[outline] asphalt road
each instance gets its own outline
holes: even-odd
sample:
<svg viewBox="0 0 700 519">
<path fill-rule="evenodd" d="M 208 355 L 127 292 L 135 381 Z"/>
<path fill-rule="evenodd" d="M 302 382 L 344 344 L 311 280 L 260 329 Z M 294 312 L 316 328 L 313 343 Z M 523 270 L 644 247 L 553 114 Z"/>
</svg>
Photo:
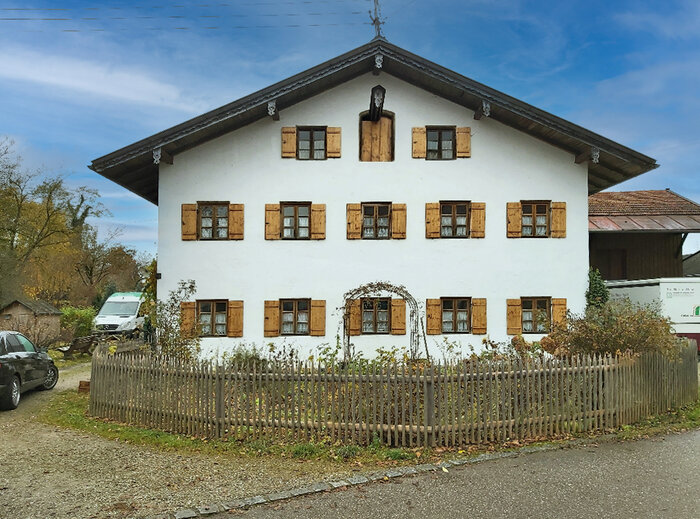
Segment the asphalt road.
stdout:
<svg viewBox="0 0 700 519">
<path fill-rule="evenodd" d="M 562 450 L 537 453 L 454 468 L 447 473 L 441 472 L 401 478 L 262 506 L 238 513 L 248 519 L 259 518 L 401 518 L 418 517 L 425 518 L 498 517 L 521 518 L 700 518 L 700 430 L 692 432 L 633 442 L 620 443 L 614 442 Z M 228 513 L 216 517 L 232 517 Z"/>
</svg>

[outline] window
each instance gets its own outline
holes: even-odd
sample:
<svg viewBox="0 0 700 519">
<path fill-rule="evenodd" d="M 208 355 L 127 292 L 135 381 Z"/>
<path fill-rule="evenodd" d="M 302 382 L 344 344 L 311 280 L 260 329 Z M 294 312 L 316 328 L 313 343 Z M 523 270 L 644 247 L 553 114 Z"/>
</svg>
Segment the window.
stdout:
<svg viewBox="0 0 700 519">
<path fill-rule="evenodd" d="M 362 226 L 362 239 L 390 239 L 390 223 L 391 203 L 376 203 L 374 204 L 362 204 L 363 223 Z"/>
<path fill-rule="evenodd" d="M 378 120 L 372 122 L 369 111 L 360 115 L 360 161 L 367 162 L 388 162 L 393 161 L 394 149 L 394 116 L 390 112 L 383 110 L 382 115 Z"/>
<path fill-rule="evenodd" d="M 229 235 L 228 228 L 228 214 L 229 208 L 228 203 L 201 203 L 198 205 L 199 213 L 199 236 L 201 240 L 227 240 Z"/>
<path fill-rule="evenodd" d="M 440 236 L 444 238 L 454 237 L 457 238 L 468 238 L 469 202 L 440 202 L 441 217 Z"/>
<path fill-rule="evenodd" d="M 281 322 L 281 335 L 309 335 L 310 299 L 299 299 L 297 300 L 280 300 Z"/>
<path fill-rule="evenodd" d="M 549 220 L 550 206 L 550 202 L 534 202 L 522 201 L 522 237 L 548 237 L 550 224 Z"/>
<path fill-rule="evenodd" d="M 198 301 L 198 309 L 200 336 L 227 336 L 227 301 Z"/>
<path fill-rule="evenodd" d="M 442 314 L 442 333 L 470 333 L 470 315 L 469 317 L 471 303 L 469 298 L 441 298 Z"/>
<path fill-rule="evenodd" d="M 29 339 L 27 339 L 24 335 L 20 334 L 18 334 L 14 337 L 16 337 L 26 352 L 35 353 L 36 351 L 35 347 L 34 346 Z"/>
<path fill-rule="evenodd" d="M 426 159 L 431 160 L 451 160 L 455 158 L 455 128 L 427 127 L 426 131 L 427 135 L 427 140 Z"/>
<path fill-rule="evenodd" d="M 281 204 L 282 218 L 282 239 L 309 239 L 310 235 L 310 215 L 311 203 L 295 204 L 285 204 Z"/>
<path fill-rule="evenodd" d="M 522 312 L 522 333 L 548 333 L 550 329 L 551 317 L 551 299 L 547 297 L 540 298 L 521 298 Z"/>
<path fill-rule="evenodd" d="M 301 160 L 322 160 L 326 159 L 326 127 L 307 127 L 303 128 L 301 127 L 297 129 L 297 158 Z"/>
<path fill-rule="evenodd" d="M 386 334 L 390 333 L 390 314 L 391 298 L 367 298 L 362 300 L 362 334 Z"/>
</svg>

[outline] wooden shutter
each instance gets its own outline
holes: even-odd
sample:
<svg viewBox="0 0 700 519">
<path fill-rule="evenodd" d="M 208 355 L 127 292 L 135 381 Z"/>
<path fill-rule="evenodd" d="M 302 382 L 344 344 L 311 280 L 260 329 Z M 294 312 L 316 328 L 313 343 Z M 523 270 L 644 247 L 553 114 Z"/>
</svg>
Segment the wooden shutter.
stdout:
<svg viewBox="0 0 700 519">
<path fill-rule="evenodd" d="M 520 299 L 507 299 L 507 335 L 518 335 L 522 333 L 522 307 Z"/>
<path fill-rule="evenodd" d="M 432 239 L 436 238 L 440 238 L 440 203 L 426 203 L 425 207 L 426 229 L 426 238 Z"/>
<path fill-rule="evenodd" d="M 391 335 L 406 335 L 406 302 L 402 299 L 395 299 L 391 298 Z"/>
<path fill-rule="evenodd" d="M 382 116 L 379 121 L 374 122 L 370 121 L 361 121 L 361 138 L 360 161 L 391 161 L 393 157 L 392 148 L 393 121 L 390 117 Z"/>
<path fill-rule="evenodd" d="M 509 202 L 507 205 L 507 238 L 518 238 L 522 236 L 522 207 L 520 202 Z"/>
<path fill-rule="evenodd" d="M 471 157 L 471 133 L 469 127 L 458 127 L 456 130 L 456 158 L 467 158 Z"/>
<path fill-rule="evenodd" d="M 228 218 L 229 232 L 229 240 L 242 240 L 244 237 L 244 204 L 229 204 Z"/>
<path fill-rule="evenodd" d="M 227 337 L 243 337 L 243 301 L 235 300 L 228 301 L 227 316 Z"/>
<path fill-rule="evenodd" d="M 181 315 L 180 326 L 181 334 L 187 338 L 194 337 L 196 333 L 195 325 L 196 321 L 196 302 L 181 302 L 180 305 Z"/>
<path fill-rule="evenodd" d="M 357 336 L 361 334 L 361 302 L 358 298 L 350 304 L 348 320 L 348 334 L 351 336 Z"/>
<path fill-rule="evenodd" d="M 312 204 L 311 207 L 310 238 L 313 240 L 321 240 L 325 239 L 326 229 L 326 204 Z"/>
<path fill-rule="evenodd" d="M 182 240 L 188 241 L 197 239 L 197 204 L 182 204 L 181 209 L 181 230 Z"/>
<path fill-rule="evenodd" d="M 426 299 L 426 333 L 429 335 L 437 335 L 441 334 L 441 299 Z"/>
<path fill-rule="evenodd" d="M 265 204 L 265 240 L 276 240 L 280 239 L 280 204 Z"/>
<path fill-rule="evenodd" d="M 310 321 L 310 336 L 325 336 L 326 316 L 326 300 L 311 300 Z"/>
<path fill-rule="evenodd" d="M 426 150 L 427 142 L 426 127 L 414 127 L 412 130 L 412 158 L 426 158 Z"/>
<path fill-rule="evenodd" d="M 326 131 L 327 139 L 327 158 L 341 158 L 341 127 L 328 127 Z"/>
<path fill-rule="evenodd" d="M 472 324 L 471 334 L 482 335 L 487 333 L 487 313 L 486 298 L 472 298 L 471 302 Z"/>
<path fill-rule="evenodd" d="M 406 239 L 406 204 L 392 204 L 392 210 L 391 221 L 392 230 L 391 239 Z"/>
<path fill-rule="evenodd" d="M 281 154 L 282 158 L 296 158 L 297 138 L 297 132 L 296 127 L 282 127 L 282 135 Z"/>
<path fill-rule="evenodd" d="M 361 239 L 362 227 L 362 213 L 361 204 L 346 204 L 347 226 L 347 239 Z"/>
<path fill-rule="evenodd" d="M 566 238 L 566 202 L 551 202 L 551 238 Z"/>
<path fill-rule="evenodd" d="M 485 238 L 485 203 L 479 202 L 472 202 L 470 205 L 471 220 L 470 218 L 470 238 Z"/>
<path fill-rule="evenodd" d="M 567 305 L 567 298 L 553 298 L 551 301 L 552 318 L 552 322 L 556 324 L 562 324 L 566 321 Z"/>
<path fill-rule="evenodd" d="M 264 303 L 264 337 L 275 337 L 280 335 L 280 304 L 278 300 L 266 300 Z"/>
</svg>

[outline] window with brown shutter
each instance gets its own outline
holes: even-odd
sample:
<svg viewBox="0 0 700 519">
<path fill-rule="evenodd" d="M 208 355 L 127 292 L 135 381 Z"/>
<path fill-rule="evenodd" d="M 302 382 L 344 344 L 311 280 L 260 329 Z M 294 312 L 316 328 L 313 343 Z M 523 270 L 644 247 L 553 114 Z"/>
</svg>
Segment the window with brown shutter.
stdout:
<svg viewBox="0 0 700 519">
<path fill-rule="evenodd" d="M 197 240 L 197 204 L 181 204 L 181 237 L 183 241 L 188 241 Z"/>
<path fill-rule="evenodd" d="M 297 138 L 297 159 L 302 160 L 326 160 L 326 127 L 298 127 L 296 132 Z"/>
<path fill-rule="evenodd" d="M 471 158 L 471 131 L 469 127 L 458 127 L 456 130 L 456 150 L 457 158 Z"/>
<path fill-rule="evenodd" d="M 440 238 L 467 238 L 469 227 L 469 202 L 440 202 Z"/>
<path fill-rule="evenodd" d="M 442 310 L 441 319 L 441 329 L 442 333 L 470 333 L 470 329 L 471 319 L 470 315 L 471 305 L 471 298 L 441 298 L 441 306 Z"/>
<path fill-rule="evenodd" d="M 346 204 L 347 228 L 347 239 L 361 239 L 362 237 L 363 218 L 362 213 L 362 204 Z"/>
<path fill-rule="evenodd" d="M 470 231 L 469 236 L 474 239 L 485 238 L 485 203 L 481 202 L 472 202 L 470 205 Z"/>
<path fill-rule="evenodd" d="M 456 158 L 455 151 L 455 127 L 436 127 L 430 126 L 426 128 L 426 160 L 452 160 Z"/>
<path fill-rule="evenodd" d="M 518 238 L 522 236 L 522 208 L 520 202 L 509 202 L 507 205 L 507 238 Z"/>
<path fill-rule="evenodd" d="M 180 305 L 181 314 L 180 321 L 180 330 L 183 337 L 190 338 L 196 336 L 196 302 L 181 302 Z"/>
<path fill-rule="evenodd" d="M 232 204 L 222 201 L 214 202 L 199 202 L 195 204 L 182 204 L 182 240 L 242 240 L 244 231 L 244 204 Z"/>
<path fill-rule="evenodd" d="M 479 335 L 487 334 L 487 313 L 486 298 L 472 298 L 471 303 L 472 317 L 471 321 L 472 325 L 472 334 Z"/>
<path fill-rule="evenodd" d="M 228 310 L 228 301 L 223 300 L 197 300 L 197 324 L 200 337 L 206 337 L 227 336 L 228 332 L 227 322 Z"/>
<path fill-rule="evenodd" d="M 347 331 L 348 335 L 353 336 L 359 336 L 362 332 L 362 323 L 361 302 L 360 298 L 351 302 L 348 310 L 347 323 L 346 321 Z"/>
<path fill-rule="evenodd" d="M 509 299 L 506 301 L 507 305 L 507 335 L 518 335 L 522 333 L 522 316 L 521 299 Z"/>
<path fill-rule="evenodd" d="M 512 202 L 507 204 L 507 236 L 511 238 L 566 238 L 566 202 L 524 200 L 520 202 Z"/>
<path fill-rule="evenodd" d="M 391 298 L 363 298 L 361 301 L 362 312 L 361 316 L 362 322 L 362 334 L 389 334 L 391 330 L 390 320 L 391 314 L 390 308 L 391 306 Z"/>
<path fill-rule="evenodd" d="M 522 221 L 521 228 L 521 236 L 527 238 L 544 238 L 549 237 L 550 227 L 550 201 L 521 201 L 521 217 Z"/>
<path fill-rule="evenodd" d="M 282 299 L 280 302 L 280 312 L 281 318 L 280 335 L 309 335 L 309 329 L 311 302 L 311 299 Z"/>
<path fill-rule="evenodd" d="M 567 298 L 551 298 L 551 306 L 552 324 L 564 324 L 566 320 L 567 310 Z"/>
<path fill-rule="evenodd" d="M 551 238 L 566 238 L 566 202 L 551 202 Z"/>
<path fill-rule="evenodd" d="M 433 239 L 440 238 L 440 203 L 426 203 L 425 206 L 426 230 L 426 238 Z"/>
<path fill-rule="evenodd" d="M 551 298 L 547 297 L 529 297 L 525 298 L 521 298 L 521 308 L 522 334 L 533 333 L 549 333 L 551 325 Z"/>
<path fill-rule="evenodd" d="M 389 239 L 391 236 L 391 228 L 390 224 L 391 214 L 391 203 L 362 203 L 362 239 Z"/>
<path fill-rule="evenodd" d="M 282 219 L 282 239 L 302 240 L 310 238 L 311 214 L 311 204 L 307 202 L 301 203 L 284 202 L 280 204 Z"/>
<path fill-rule="evenodd" d="M 327 127 L 327 158 L 341 158 L 341 127 Z"/>
<path fill-rule="evenodd" d="M 281 144 L 281 154 L 282 158 L 296 158 L 297 146 L 297 131 L 296 127 L 283 127 L 281 131 L 281 135 L 282 139 Z"/>
<path fill-rule="evenodd" d="M 391 223 L 392 227 L 391 236 L 392 239 L 406 239 L 406 226 L 407 222 L 406 217 L 406 204 L 400 204 L 394 203 L 391 207 Z"/>
<path fill-rule="evenodd" d="M 426 158 L 426 127 L 414 127 L 412 130 L 412 158 Z"/>
</svg>

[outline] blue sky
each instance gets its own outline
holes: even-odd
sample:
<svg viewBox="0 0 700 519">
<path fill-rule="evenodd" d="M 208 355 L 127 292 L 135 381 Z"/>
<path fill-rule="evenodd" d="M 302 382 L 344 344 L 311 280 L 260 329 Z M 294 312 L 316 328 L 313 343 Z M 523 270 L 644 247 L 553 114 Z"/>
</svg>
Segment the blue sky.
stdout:
<svg viewBox="0 0 700 519">
<path fill-rule="evenodd" d="M 20 2 L 0 0 L 0 134 L 12 137 L 27 166 L 65 175 L 69 184 L 96 187 L 113 216 L 98 223 L 102 230 L 121 227 L 123 243 L 154 255 L 157 219 L 156 207 L 86 169 L 91 160 L 210 109 L 215 108 L 363 44 L 374 36 L 369 22 L 370 0 L 149 0 L 101 2 L 51 1 Z M 568 0 L 564 2 L 515 0 L 382 0 L 385 36 L 394 44 L 656 158 L 661 168 L 615 187 L 620 190 L 669 188 L 700 202 L 700 185 L 695 156 L 700 153 L 700 2 L 691 0 L 637 1 Z M 685 252 L 700 250 L 700 235 L 688 237 Z"/>
</svg>

